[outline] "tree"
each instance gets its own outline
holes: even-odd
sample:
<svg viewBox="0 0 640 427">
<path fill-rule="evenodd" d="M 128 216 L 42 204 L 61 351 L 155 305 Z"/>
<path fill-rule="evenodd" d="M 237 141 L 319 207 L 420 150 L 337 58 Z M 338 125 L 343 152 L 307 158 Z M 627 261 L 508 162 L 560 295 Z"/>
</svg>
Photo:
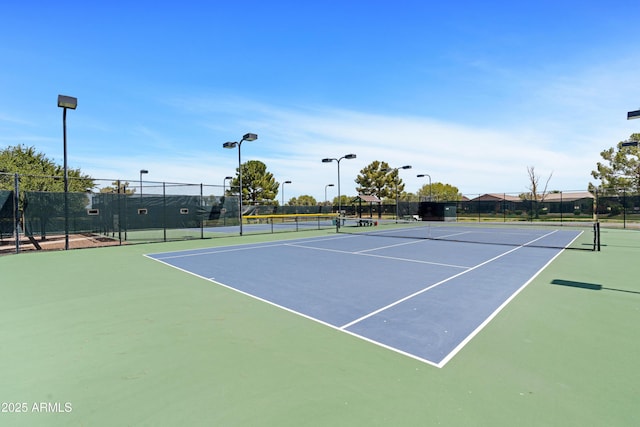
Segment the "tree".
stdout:
<svg viewBox="0 0 640 427">
<path fill-rule="evenodd" d="M 528 166 L 527 171 L 529 179 L 529 188 L 528 186 L 529 193 L 521 194 L 521 198 L 525 200 L 530 200 L 532 203 L 532 212 L 537 220 L 539 217 L 540 211 L 538 207 L 538 202 L 544 202 L 547 192 L 548 184 L 553 174 L 552 171 L 549 175 L 542 190 L 540 188 L 540 176 L 536 174 L 534 166 Z"/>
<path fill-rule="evenodd" d="M 460 193 L 458 188 L 452 185 L 436 182 L 431 184 L 430 188 L 428 183 L 424 185 L 418 190 L 418 194 L 421 199 L 427 199 L 431 198 L 431 201 L 458 201 L 462 199 L 462 194 Z"/>
<path fill-rule="evenodd" d="M 288 203 L 288 205 L 293 206 L 313 206 L 317 205 L 317 201 L 316 200 L 313 196 L 307 195 L 302 195 L 297 198 L 291 198 Z"/>
<path fill-rule="evenodd" d="M 353 196 L 348 196 L 343 194 L 339 197 L 337 196 L 333 198 L 332 205 L 335 206 L 349 206 L 354 198 Z"/>
<path fill-rule="evenodd" d="M 56 165 L 54 161 L 48 158 L 42 153 L 36 151 L 34 147 L 19 146 L 10 146 L 0 151 L 0 173 L 11 174 L 18 173 L 20 177 L 20 190 L 25 191 L 41 191 L 60 192 L 64 191 L 64 170 L 63 166 Z M 83 174 L 79 169 L 67 168 L 69 192 L 87 192 L 96 187 L 93 178 Z M 1 175 L 0 180 L 0 189 L 12 190 L 14 186 L 13 179 L 10 175 Z"/>
<path fill-rule="evenodd" d="M 402 192 L 399 197 L 399 200 L 405 202 L 420 202 L 420 196 L 417 194 L 409 192 L 410 193 L 404 192 Z"/>
<path fill-rule="evenodd" d="M 599 187 L 589 182 L 589 191 L 593 192 L 597 190 L 604 194 L 617 191 L 617 189 L 625 188 L 631 192 L 640 192 L 640 148 L 637 146 L 622 146 L 623 142 L 619 142 L 616 146 L 603 151 L 600 154 L 605 162 L 598 162 L 596 168 L 591 174 L 594 178 L 601 181 Z M 640 141 L 640 133 L 633 133 L 629 139 L 636 142 Z"/>
<path fill-rule="evenodd" d="M 397 191 L 401 193 L 404 189 L 404 185 L 398 175 L 398 170 L 386 171 L 389 167 L 388 163 L 379 161 L 375 161 L 370 164 L 361 170 L 355 181 L 358 186 L 356 189 L 359 194 L 374 195 L 381 199 L 388 198 L 393 198 L 395 202 L 396 192 L 396 179 L 398 179 L 397 184 Z"/>
<path fill-rule="evenodd" d="M 547 194 L 548 184 L 554 172 L 551 172 L 545 183 L 544 187 L 540 193 L 539 180 L 540 182 L 540 176 L 536 174 L 534 166 L 528 166 L 527 169 L 529 180 L 529 192 L 527 196 L 529 200 L 533 200 L 535 202 L 539 201 L 543 202 Z"/>
<path fill-rule="evenodd" d="M 111 186 L 107 186 L 100 189 L 100 193 L 115 193 L 126 194 L 130 195 L 135 193 L 136 189 L 130 186 L 130 183 L 127 181 L 114 181 Z"/>
<path fill-rule="evenodd" d="M 42 240 L 46 237 L 47 227 L 54 217 L 59 217 L 65 215 L 65 206 L 68 206 L 70 212 L 79 212 L 83 211 L 89 200 L 87 193 L 96 187 L 94 181 L 90 176 L 82 174 L 79 169 L 67 168 L 69 194 L 64 194 L 64 167 L 56 164 L 42 153 L 36 151 L 34 147 L 28 147 L 19 145 L 6 147 L 0 153 L 0 189 L 14 190 L 14 183 L 13 174 L 17 173 L 19 177 L 20 204 L 19 209 L 24 211 L 26 218 L 38 218 L 39 230 Z M 31 233 L 36 231 L 30 229 L 31 224 L 28 220 L 24 225 L 26 232 Z"/>
<path fill-rule="evenodd" d="M 259 203 L 266 204 L 273 203 L 278 192 L 279 184 L 275 179 L 272 173 L 267 172 L 267 167 L 263 162 L 256 160 L 251 160 L 241 165 L 242 171 L 242 192 L 243 202 L 249 202 L 253 204 Z M 230 189 L 225 193 L 228 195 L 233 195 L 233 187 L 238 188 L 239 182 L 238 168 L 236 168 L 236 177 L 231 180 Z"/>
</svg>

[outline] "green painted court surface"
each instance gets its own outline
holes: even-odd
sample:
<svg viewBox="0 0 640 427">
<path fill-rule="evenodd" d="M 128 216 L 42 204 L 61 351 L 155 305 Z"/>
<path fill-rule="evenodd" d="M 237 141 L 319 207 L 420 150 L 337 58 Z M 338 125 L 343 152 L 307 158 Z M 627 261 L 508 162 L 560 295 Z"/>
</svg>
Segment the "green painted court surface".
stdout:
<svg viewBox="0 0 640 427">
<path fill-rule="evenodd" d="M 0 265 L 0 426 L 172 426 L 176 425 L 251 426 L 640 426 L 638 359 L 640 352 L 640 232 L 602 229 L 602 252 L 565 251 L 443 368 L 435 368 L 146 258 L 142 254 L 270 240 L 272 235 L 3 256 Z M 299 232 L 277 238 L 300 238 Z M 304 235 L 319 235 L 328 232 L 316 231 Z"/>
</svg>

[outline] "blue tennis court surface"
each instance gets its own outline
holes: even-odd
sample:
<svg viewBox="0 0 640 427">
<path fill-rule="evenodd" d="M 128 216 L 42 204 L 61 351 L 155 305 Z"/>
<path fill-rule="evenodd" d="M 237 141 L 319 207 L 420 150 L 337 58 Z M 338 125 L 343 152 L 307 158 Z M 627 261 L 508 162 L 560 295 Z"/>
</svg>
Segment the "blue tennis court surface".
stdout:
<svg viewBox="0 0 640 427">
<path fill-rule="evenodd" d="M 435 366 L 442 367 L 550 262 L 563 250 L 525 245 L 512 246 L 356 235 L 335 235 L 330 236 L 147 255 L 153 259 L 272 304 Z M 551 237 L 556 241 L 564 240 L 568 246 L 580 232 L 571 230 L 542 231 L 530 230 L 529 242 Z"/>
</svg>

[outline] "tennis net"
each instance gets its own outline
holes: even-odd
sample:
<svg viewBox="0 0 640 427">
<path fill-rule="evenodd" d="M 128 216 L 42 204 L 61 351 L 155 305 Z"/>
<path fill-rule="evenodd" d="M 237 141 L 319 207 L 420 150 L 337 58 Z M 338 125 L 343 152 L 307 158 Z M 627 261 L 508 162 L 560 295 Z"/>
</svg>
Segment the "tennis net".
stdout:
<svg viewBox="0 0 640 427">
<path fill-rule="evenodd" d="M 491 223 L 455 222 L 437 222 L 414 220 L 387 220 L 363 218 L 340 218 L 336 228 L 339 233 L 373 236 L 403 238 L 496 245 L 536 247 L 596 251 L 600 251 L 600 230 L 599 223 L 564 223 L 560 224 L 546 223 L 500 222 Z"/>
<path fill-rule="evenodd" d="M 333 229 L 336 225 L 336 216 L 332 214 L 269 214 L 265 215 L 244 215 L 243 218 L 246 223 L 245 231 L 256 233 L 270 233 L 327 229 Z"/>
</svg>

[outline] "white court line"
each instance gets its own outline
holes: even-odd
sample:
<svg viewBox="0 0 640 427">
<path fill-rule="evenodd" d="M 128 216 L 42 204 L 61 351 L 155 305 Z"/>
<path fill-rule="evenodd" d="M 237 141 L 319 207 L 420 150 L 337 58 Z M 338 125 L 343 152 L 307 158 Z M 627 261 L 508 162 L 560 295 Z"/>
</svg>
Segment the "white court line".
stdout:
<svg viewBox="0 0 640 427">
<path fill-rule="evenodd" d="M 311 250 L 331 252 L 344 254 L 351 255 L 373 257 L 393 260 L 414 263 L 433 265 L 457 268 L 460 269 L 465 269 L 470 267 L 457 265 L 435 262 L 405 258 L 386 256 L 382 255 L 365 253 L 363 253 L 367 251 L 347 251 L 334 249 L 314 247 L 294 244 L 285 244 L 285 246 L 289 246 Z M 378 249 L 389 248 L 387 247 L 398 246 L 396 245 L 393 245 L 381 248 L 376 248 Z"/>
<path fill-rule="evenodd" d="M 508 298 L 473 331 L 463 340 L 447 355 L 443 358 L 437 366 L 442 367 L 447 363 L 469 342 L 492 320 L 526 287 L 544 270 L 566 249 L 562 249 L 543 266 L 527 281 Z"/>
<path fill-rule="evenodd" d="M 380 250 L 395 247 L 407 245 L 412 244 L 416 244 L 422 242 L 422 240 L 417 240 L 415 241 L 403 242 L 401 243 L 390 245 L 383 246 L 359 251 L 356 253 L 363 253 Z"/>
<path fill-rule="evenodd" d="M 418 356 L 347 330 L 348 327 L 422 293 L 478 268 L 506 255 L 531 244 L 556 232 L 555 230 L 522 245 L 497 256 L 417 292 L 342 326 L 336 326 L 316 318 L 275 303 L 257 296 L 240 290 L 217 281 L 213 278 L 208 278 L 168 263 L 160 259 L 145 255 L 144 256 L 186 273 L 220 285 L 231 290 L 271 305 L 342 332 L 403 355 L 433 366 L 439 368 L 443 367 L 511 301 L 558 256 L 565 250 L 561 250 L 549 261 L 530 279 L 515 292 L 472 332 L 438 363 Z M 250 249 L 273 246 L 293 245 L 285 242 L 280 244 L 255 246 L 243 248 Z M 325 249 L 302 246 L 298 246 L 306 249 L 325 250 Z M 358 254 L 354 252 L 345 252 L 363 256 L 374 256 L 370 254 Z M 321 239 L 311 238 L 307 241 L 316 241 Z M 189 254 L 183 256 L 189 256 L 198 254 Z M 218 253 L 222 251 L 217 251 L 212 253 Z M 334 238 L 324 239 L 330 240 Z"/>
<path fill-rule="evenodd" d="M 389 309 L 393 307 L 417 296 L 425 292 L 443 284 L 472 271 L 476 269 L 524 247 L 536 241 L 556 232 L 557 231 L 552 231 L 552 232 L 505 252 L 490 259 L 441 281 L 422 289 L 376 310 L 350 322 L 340 327 L 340 329 L 346 329 L 364 320 Z"/>
<path fill-rule="evenodd" d="M 279 241 L 277 242 L 269 242 L 247 243 L 230 246 L 225 246 L 200 249 L 190 249 L 178 251 L 173 251 L 148 254 L 144 254 L 144 256 L 154 259 L 167 259 L 182 258 L 205 255 L 230 252 L 264 248 L 282 246 L 288 244 L 289 241 Z M 319 237 L 303 239 L 296 239 L 291 241 L 307 242 L 323 241 L 346 238 L 341 236 L 342 237 Z"/>
</svg>

